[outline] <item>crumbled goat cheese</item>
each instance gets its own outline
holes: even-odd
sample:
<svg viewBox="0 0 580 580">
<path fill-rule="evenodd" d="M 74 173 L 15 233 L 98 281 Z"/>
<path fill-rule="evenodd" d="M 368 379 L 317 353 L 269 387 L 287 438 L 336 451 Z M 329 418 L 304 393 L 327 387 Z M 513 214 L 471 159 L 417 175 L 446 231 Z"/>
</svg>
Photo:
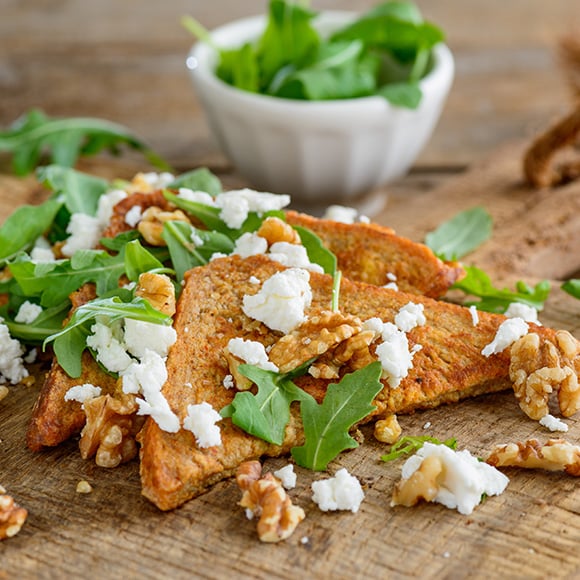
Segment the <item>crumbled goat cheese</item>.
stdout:
<svg viewBox="0 0 580 580">
<path fill-rule="evenodd" d="M 246 232 L 237 239 L 232 253 L 241 256 L 242 258 L 246 258 L 250 256 L 267 253 L 268 247 L 268 243 L 266 239 L 255 233 Z"/>
<path fill-rule="evenodd" d="M 382 334 L 384 322 L 378 317 L 373 317 L 363 322 L 363 330 L 365 331 L 372 330 L 378 337 Z"/>
<path fill-rule="evenodd" d="M 219 252 L 216 252 L 212 254 L 210 258 L 210 262 L 215 260 L 221 258 L 227 257 L 227 254 Z"/>
<path fill-rule="evenodd" d="M 479 315 L 476 306 L 473 305 L 469 307 L 469 310 L 471 315 L 473 326 L 477 326 L 479 323 Z"/>
<path fill-rule="evenodd" d="M 422 428 L 425 430 L 429 429 L 431 426 L 431 422 L 429 421 L 427 421 L 423 426 Z"/>
<path fill-rule="evenodd" d="M 199 191 L 195 191 L 188 188 L 179 188 L 177 197 L 189 201 L 206 205 L 215 206 L 214 199 L 211 195 L 206 192 Z"/>
<path fill-rule="evenodd" d="M 215 199 L 215 205 L 221 209 L 220 214 L 220 218 L 225 222 L 227 226 L 233 229 L 239 229 L 248 217 L 249 212 L 255 212 L 261 215 L 266 212 L 275 210 L 279 210 L 290 204 L 290 196 L 255 191 L 248 189 L 243 189 L 226 192 L 219 194 Z"/>
<path fill-rule="evenodd" d="M 200 247 L 204 245 L 204 240 L 194 231 L 192 231 L 190 238 L 193 243 L 194 243 L 195 247 Z"/>
<path fill-rule="evenodd" d="M 257 285 L 261 283 L 261 281 L 256 277 L 252 275 L 249 279 L 249 282 L 252 284 Z"/>
<path fill-rule="evenodd" d="M 528 324 L 520 318 L 511 318 L 504 321 L 499 327 L 493 341 L 484 347 L 482 354 L 487 357 L 493 354 L 499 353 L 516 341 L 527 334 L 529 329 Z"/>
<path fill-rule="evenodd" d="M 364 493 L 360 484 L 357 478 L 349 474 L 345 467 L 338 471 L 334 477 L 313 482 L 311 486 L 313 493 L 312 499 L 319 507 L 323 511 L 349 510 L 356 514 L 364 497 Z"/>
<path fill-rule="evenodd" d="M 183 427 L 193 433 L 196 439 L 197 445 L 201 448 L 216 446 L 221 445 L 221 431 L 219 426 L 214 424 L 222 419 L 221 415 L 207 402 L 193 405 L 188 405 L 187 410 L 187 415 L 183 422 Z"/>
<path fill-rule="evenodd" d="M 141 206 L 135 205 L 125 214 L 124 220 L 126 224 L 133 228 L 135 228 L 142 218 L 142 210 Z"/>
<path fill-rule="evenodd" d="M 297 244 L 291 244 L 287 242 L 276 242 L 270 247 L 268 255 L 269 258 L 282 264 L 289 267 L 303 268 L 315 272 L 323 273 L 323 268 L 318 264 L 314 264 L 310 262 L 306 249 L 303 245 Z"/>
<path fill-rule="evenodd" d="M 64 401 L 76 401 L 82 403 L 86 401 L 101 396 L 102 389 L 89 383 L 84 384 L 75 386 L 68 389 L 64 396 Z"/>
<path fill-rule="evenodd" d="M 161 390 L 163 385 L 167 379 L 167 371 L 164 359 L 154 351 L 147 350 L 139 362 L 133 361 L 129 367 L 121 373 L 122 377 L 122 388 L 125 393 L 143 394 L 145 400 L 137 399 L 138 408 L 137 415 L 150 415 L 162 430 L 174 433 L 180 430 L 179 418 L 171 409 Z"/>
<path fill-rule="evenodd" d="M 114 336 L 114 328 L 106 324 L 97 321 L 91 328 L 92 335 L 87 336 L 87 345 L 95 351 L 97 360 L 108 370 L 112 372 L 120 372 L 124 370 L 131 364 L 132 360 L 126 351 L 123 345 L 118 338 Z"/>
<path fill-rule="evenodd" d="M 7 325 L 3 324 L 3 319 L 0 317 L 0 385 L 8 381 L 12 384 L 16 384 L 29 375 L 27 370 L 23 364 L 22 356 L 24 349 L 18 340 L 11 338 Z"/>
<path fill-rule="evenodd" d="M 550 414 L 547 414 L 539 420 L 539 424 L 548 429 L 552 432 L 568 432 L 568 425 L 558 418 Z"/>
<path fill-rule="evenodd" d="M 116 204 L 127 197 L 128 193 L 120 189 L 115 189 L 104 194 L 99 198 L 96 216 L 101 229 L 108 225 L 113 214 L 113 209 Z"/>
<path fill-rule="evenodd" d="M 28 364 L 31 364 L 35 362 L 37 358 L 37 348 L 32 348 L 24 358 L 23 356 L 23 361 Z"/>
<path fill-rule="evenodd" d="M 397 276 L 394 274 L 390 272 L 389 271 L 386 275 L 386 277 L 389 281 L 394 282 L 398 281 L 397 280 Z"/>
<path fill-rule="evenodd" d="M 354 224 L 358 215 L 358 212 L 355 208 L 338 205 L 330 205 L 326 210 L 323 216 L 323 219 L 333 220 L 334 221 L 347 224 Z"/>
<path fill-rule="evenodd" d="M 239 338 L 232 338 L 228 343 L 227 348 L 230 353 L 244 361 L 245 363 L 253 365 L 264 370 L 277 372 L 278 368 L 275 364 L 268 360 L 268 356 L 265 349 L 264 345 L 256 341 L 246 340 Z"/>
<path fill-rule="evenodd" d="M 527 322 L 532 322 L 539 326 L 538 315 L 538 311 L 531 306 L 522 303 L 516 302 L 512 302 L 508 307 L 505 312 L 505 316 L 509 318 L 520 318 Z"/>
<path fill-rule="evenodd" d="M 408 332 L 416 327 L 425 325 L 426 321 L 424 314 L 424 304 L 417 304 L 410 302 L 401 308 L 395 317 L 395 324 L 402 332 Z"/>
<path fill-rule="evenodd" d="M 307 270 L 296 268 L 291 268 L 275 274 L 264 282 L 259 292 L 254 295 L 244 295 L 243 300 L 243 310 L 246 315 L 262 322 L 272 329 L 288 333 L 305 320 L 304 310 L 311 305 L 312 293 L 309 283 L 310 274 Z"/>
<path fill-rule="evenodd" d="M 224 378 L 222 383 L 224 387 L 224 388 L 229 389 L 234 388 L 235 384 L 233 377 L 230 373 L 224 377 Z"/>
<path fill-rule="evenodd" d="M 36 319 L 42 312 L 43 308 L 37 304 L 25 301 L 20 307 L 14 319 L 16 323 L 32 324 Z"/>
<path fill-rule="evenodd" d="M 284 488 L 289 490 L 295 488 L 297 479 L 297 475 L 294 471 L 294 466 L 291 464 L 289 464 L 284 467 L 276 471 L 274 471 L 273 475 L 278 478 L 281 482 Z"/>
<path fill-rule="evenodd" d="M 412 361 L 414 352 L 410 352 L 408 341 L 406 334 L 391 323 L 384 323 L 381 334 L 383 343 L 382 341 L 376 348 L 376 354 L 380 361 L 383 369 L 383 375 L 386 375 L 389 385 L 393 388 L 398 387 L 402 379 L 406 377 L 413 364 Z"/>
<path fill-rule="evenodd" d="M 163 189 L 167 187 L 175 180 L 175 176 L 168 172 L 157 173 L 155 172 L 151 172 L 147 173 L 141 173 L 137 175 L 150 186 L 154 190 Z"/>
<path fill-rule="evenodd" d="M 52 262 L 56 261 L 51 245 L 48 241 L 44 236 L 39 236 L 36 240 L 33 248 L 30 253 L 31 260 L 36 263 L 43 263 Z"/>
<path fill-rule="evenodd" d="M 394 291 L 398 291 L 399 290 L 398 286 L 396 282 L 390 282 L 384 285 L 383 284 L 383 288 L 390 289 Z"/>
<path fill-rule="evenodd" d="M 152 350 L 162 357 L 166 357 L 171 346 L 176 342 L 177 334 L 173 327 L 154 323 L 126 318 L 124 321 L 124 341 L 127 351 L 135 357 L 140 358 L 145 354 L 146 350 Z"/>
<path fill-rule="evenodd" d="M 62 254 L 67 257 L 71 257 L 77 251 L 83 249 L 93 249 L 97 244 L 101 234 L 101 227 L 98 218 L 81 213 L 72 214 L 68 225 L 66 231 L 69 235 L 61 249 Z"/>
<path fill-rule="evenodd" d="M 301 544 L 306 545 L 304 544 L 308 544 L 310 540 L 308 536 L 303 536 L 300 540 Z"/>
<path fill-rule="evenodd" d="M 442 462 L 443 470 L 437 478 L 439 490 L 433 501 L 441 504 L 451 509 L 457 509 L 461 514 L 469 515 L 480 502 L 484 493 L 490 496 L 499 495 L 504 491 L 509 481 L 505 475 L 495 468 L 471 455 L 468 450 L 455 451 L 444 445 L 438 445 L 426 442 L 416 454 L 407 459 L 402 469 L 402 479 L 407 481 L 420 466 L 425 458 L 432 456 L 436 457 Z"/>
</svg>

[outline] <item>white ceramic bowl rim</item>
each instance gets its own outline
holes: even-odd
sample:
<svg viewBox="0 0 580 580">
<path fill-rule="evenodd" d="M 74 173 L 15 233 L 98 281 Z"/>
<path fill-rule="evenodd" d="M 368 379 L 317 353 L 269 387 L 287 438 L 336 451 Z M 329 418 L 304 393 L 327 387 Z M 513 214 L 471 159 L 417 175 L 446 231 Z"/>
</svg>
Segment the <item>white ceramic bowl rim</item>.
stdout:
<svg viewBox="0 0 580 580">
<path fill-rule="evenodd" d="M 359 107 L 369 113 L 371 109 L 380 109 L 391 108 L 402 112 L 410 110 L 394 106 L 381 96 L 373 96 L 344 99 L 313 101 L 295 100 L 244 91 L 227 84 L 216 76 L 217 52 L 205 42 L 197 42 L 191 49 L 187 59 L 187 66 L 195 80 L 207 84 L 214 90 L 225 94 L 230 93 L 245 102 L 249 106 L 254 105 L 273 109 L 280 107 L 286 113 L 308 108 L 310 112 L 321 114 L 338 114 L 338 110 L 346 106 L 350 109 Z M 231 49 L 257 37 L 265 25 L 266 18 L 263 14 L 234 21 L 210 31 L 216 45 Z M 443 77 L 447 76 L 453 68 L 453 57 L 448 47 L 444 43 L 440 43 L 433 48 L 434 64 L 430 71 L 419 83 L 424 96 L 430 92 L 431 86 L 439 85 Z M 356 18 L 359 14 L 355 12 L 343 11 L 322 11 L 315 21 L 315 25 L 320 31 L 331 30 Z"/>
</svg>

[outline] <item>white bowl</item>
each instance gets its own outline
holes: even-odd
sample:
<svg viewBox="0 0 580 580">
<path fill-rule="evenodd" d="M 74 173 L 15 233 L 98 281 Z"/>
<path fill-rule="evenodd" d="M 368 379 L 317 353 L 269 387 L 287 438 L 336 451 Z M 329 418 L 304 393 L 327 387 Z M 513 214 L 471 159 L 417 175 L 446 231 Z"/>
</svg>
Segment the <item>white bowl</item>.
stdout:
<svg viewBox="0 0 580 580">
<path fill-rule="evenodd" d="M 240 172 L 258 189 L 290 194 L 295 201 L 317 204 L 332 203 L 352 203 L 357 197 L 406 173 L 428 140 L 438 120 L 453 79 L 454 63 L 450 50 L 443 43 L 434 47 L 434 64 L 431 71 L 419 83 L 424 95 L 418 108 L 414 110 L 393 106 L 380 96 L 328 101 L 301 101 L 261 95 L 240 90 L 221 81 L 214 73 L 218 60 L 217 51 L 200 41 L 192 47 L 187 63 L 197 94 L 204 108 L 211 128 L 221 148 Z M 232 22 L 212 31 L 212 38 L 218 47 L 236 47 L 259 36 L 265 25 L 265 16 L 258 16 Z M 314 24 L 323 35 L 355 19 L 356 13 L 329 11 L 321 13 Z"/>
</svg>

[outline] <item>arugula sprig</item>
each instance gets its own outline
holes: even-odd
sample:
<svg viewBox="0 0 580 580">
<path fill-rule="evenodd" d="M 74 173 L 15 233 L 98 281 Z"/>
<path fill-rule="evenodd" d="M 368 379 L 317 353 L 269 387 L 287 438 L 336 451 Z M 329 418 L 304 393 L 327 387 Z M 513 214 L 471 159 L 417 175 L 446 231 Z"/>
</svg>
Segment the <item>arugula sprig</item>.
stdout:
<svg viewBox="0 0 580 580">
<path fill-rule="evenodd" d="M 432 63 L 431 55 L 433 47 L 444 39 L 442 31 L 434 25 L 424 21 L 417 7 L 412 2 L 384 2 L 327 38 L 323 38 L 314 26 L 317 13 L 298 3 L 287 0 L 270 0 L 265 30 L 255 43 L 248 42 L 237 48 L 219 48 L 213 41 L 209 32 L 191 17 L 184 17 L 181 22 L 195 36 L 211 45 L 218 51 L 220 58 L 216 73 L 221 80 L 242 90 L 285 98 L 304 100 L 324 100 L 354 98 L 379 94 L 394 105 L 413 109 L 418 107 L 422 97 L 419 81 L 426 75 Z"/>
<path fill-rule="evenodd" d="M 522 281 L 517 281 L 515 291 L 507 289 L 498 289 L 493 285 L 489 276 L 482 270 L 474 266 L 465 266 L 466 274 L 463 279 L 453 285 L 451 289 L 458 289 L 470 296 L 478 297 L 479 301 L 467 301 L 466 305 L 474 305 L 480 310 L 498 313 L 504 313 L 512 302 L 520 302 L 541 311 L 549 295 L 551 287 L 549 280 L 540 281 L 533 287 Z"/>
<path fill-rule="evenodd" d="M 454 450 L 457 448 L 457 443 L 455 438 L 450 438 L 443 441 L 431 436 L 405 436 L 400 439 L 394 444 L 393 444 L 389 453 L 381 456 L 381 460 L 387 462 L 395 460 L 415 453 L 427 442 L 428 442 L 438 445 L 444 445 Z"/>
<path fill-rule="evenodd" d="M 562 290 L 563 290 L 575 298 L 580 299 L 580 279 L 570 279 L 561 285 Z"/>
<path fill-rule="evenodd" d="M 48 154 L 55 164 L 70 168 L 80 156 L 94 155 L 104 149 L 118 153 L 122 144 L 142 153 L 151 164 L 159 169 L 170 170 L 169 165 L 149 147 L 140 140 L 126 127 L 106 120 L 94 118 L 51 118 L 38 109 L 33 109 L 15 121 L 9 129 L 0 133 L 0 150 L 12 154 L 13 171 L 18 175 L 25 175 L 31 172 L 40 162 L 44 154 Z"/>
<path fill-rule="evenodd" d="M 364 418 L 376 408 L 371 403 L 381 389 L 381 364 L 376 362 L 343 377 L 341 381 L 329 385 L 325 397 L 320 404 L 309 394 L 295 385 L 293 379 L 306 371 L 311 361 L 291 373 L 281 374 L 263 370 L 251 365 L 240 365 L 239 371 L 257 385 L 256 395 L 249 391 L 236 393 L 233 402 L 220 411 L 223 417 L 231 417 L 233 422 L 248 433 L 279 446 L 283 441 L 286 427 L 290 418 L 290 406 L 295 400 L 299 402 L 305 437 L 304 445 L 292 448 L 291 452 L 297 464 L 313 470 L 323 470 L 342 450 L 358 447 L 357 441 L 348 433 L 354 424 Z"/>
</svg>

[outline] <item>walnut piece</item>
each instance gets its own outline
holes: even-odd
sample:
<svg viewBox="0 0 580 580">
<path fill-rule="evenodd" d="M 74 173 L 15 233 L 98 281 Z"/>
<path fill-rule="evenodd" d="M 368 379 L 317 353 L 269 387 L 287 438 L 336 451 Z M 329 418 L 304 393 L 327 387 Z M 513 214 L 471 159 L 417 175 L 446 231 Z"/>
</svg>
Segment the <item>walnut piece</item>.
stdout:
<svg viewBox="0 0 580 580">
<path fill-rule="evenodd" d="M 311 316 L 290 333 L 279 339 L 273 346 L 269 353 L 269 358 L 279 369 L 281 373 L 289 372 L 311 359 L 318 357 L 356 334 L 361 332 L 362 324 L 358 318 L 338 312 L 322 311 L 319 313 Z"/>
<path fill-rule="evenodd" d="M 580 446 L 572 444 L 562 439 L 550 439 L 543 445 L 536 439 L 531 439 L 524 442 L 512 443 L 496 446 L 492 451 L 486 461 L 491 465 L 497 467 L 518 467 L 532 469 L 543 469 L 551 471 L 563 471 L 574 476 L 580 476 Z"/>
<path fill-rule="evenodd" d="M 293 533 L 297 526 L 305 517 L 303 509 L 292 504 L 283 487 L 280 480 L 269 473 L 262 476 L 262 467 L 259 461 L 246 461 L 239 466 L 236 477 L 236 481 L 243 492 L 242 498 L 239 505 L 259 517 L 257 528 L 258 536 L 262 542 L 274 543 L 286 539 Z"/>
<path fill-rule="evenodd" d="M 301 240 L 297 231 L 284 221 L 276 217 L 267 217 L 262 223 L 260 227 L 256 233 L 261 237 L 266 239 L 268 243 L 268 247 L 278 242 L 286 242 L 292 244 L 301 244 Z"/>
<path fill-rule="evenodd" d="M 149 301 L 154 308 L 169 316 L 174 316 L 176 309 L 176 305 L 175 288 L 169 277 L 163 274 L 157 274 L 149 272 L 140 274 L 138 283 L 135 294 Z"/>
<path fill-rule="evenodd" d="M 27 510 L 19 506 L 10 495 L 7 495 L 3 487 L 0 486 L 0 540 L 15 536 L 21 529 L 26 520 L 28 514 Z"/>
<path fill-rule="evenodd" d="M 407 507 L 415 506 L 422 499 L 428 502 L 432 502 L 439 492 L 439 485 L 437 481 L 438 476 L 443 472 L 443 463 L 437 456 L 427 456 L 418 468 L 408 479 L 399 481 L 394 488 L 392 497 L 391 506 L 401 505 Z"/>
<path fill-rule="evenodd" d="M 557 391 L 559 407 L 563 416 L 568 417 L 580 410 L 580 387 L 577 376 L 580 372 L 580 344 L 568 331 L 557 331 L 554 343 L 534 333 L 529 333 L 514 343 L 511 348 L 510 375 L 515 395 L 522 410 L 532 419 L 539 420 L 549 412 L 548 402 L 552 392 Z"/>
<path fill-rule="evenodd" d="M 239 370 L 239 366 L 244 363 L 242 360 L 235 356 L 225 347 L 222 352 L 222 353 L 228 364 L 229 372 L 232 376 L 234 380 L 236 389 L 240 391 L 249 390 L 253 384 L 251 380 L 242 374 Z"/>
<path fill-rule="evenodd" d="M 84 402 L 83 406 L 86 416 L 86 424 L 82 431 L 79 445 L 81 456 L 85 459 L 95 456 L 95 463 L 102 467 L 115 467 L 132 459 L 137 455 L 137 447 L 135 436 L 144 418 L 136 415 L 138 406 L 133 395 L 120 394 L 118 398 L 107 395 L 100 396 Z"/>
<path fill-rule="evenodd" d="M 153 246 L 167 246 L 166 241 L 162 238 L 163 224 L 168 221 L 181 221 L 189 223 L 191 222 L 184 212 L 178 209 L 171 212 L 165 211 L 156 206 L 151 206 L 143 212 L 141 220 L 137 227 L 138 230 L 146 241 Z"/>
<path fill-rule="evenodd" d="M 8 395 L 9 391 L 8 387 L 1 385 L 0 386 L 0 401 L 1 401 Z"/>
<path fill-rule="evenodd" d="M 93 489 L 89 482 L 85 480 L 80 480 L 77 484 L 76 488 L 76 492 L 80 494 L 87 494 L 92 493 Z"/>
<path fill-rule="evenodd" d="M 402 432 L 402 430 L 398 422 L 396 414 L 392 414 L 383 419 L 376 421 L 374 429 L 374 436 L 378 441 L 392 445 L 398 440 Z"/>
</svg>

